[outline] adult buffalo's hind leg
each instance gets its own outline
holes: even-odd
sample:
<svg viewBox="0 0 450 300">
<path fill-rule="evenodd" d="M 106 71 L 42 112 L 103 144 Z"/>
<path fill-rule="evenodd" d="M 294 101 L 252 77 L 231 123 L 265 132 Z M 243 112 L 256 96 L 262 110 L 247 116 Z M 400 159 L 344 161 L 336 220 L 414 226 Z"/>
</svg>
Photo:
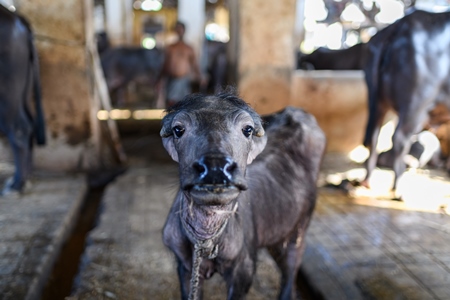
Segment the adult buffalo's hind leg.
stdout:
<svg viewBox="0 0 450 300">
<path fill-rule="evenodd" d="M 14 158 L 15 170 L 13 177 L 7 180 L 1 192 L 2 195 L 6 195 L 16 193 L 22 191 L 26 181 L 30 172 L 31 166 L 29 165 L 31 161 L 31 146 L 32 138 L 31 140 L 32 130 L 31 125 L 25 121 L 22 125 L 14 130 L 11 130 L 7 135 L 13 154 Z"/>
<path fill-rule="evenodd" d="M 377 112 L 375 114 L 375 118 L 373 130 L 371 133 L 365 133 L 370 134 L 371 138 L 368 145 L 366 145 L 369 151 L 369 156 L 365 162 L 366 174 L 365 179 L 361 183 L 362 186 L 369 188 L 369 180 L 371 175 L 377 164 L 378 157 L 378 153 L 376 148 L 377 146 L 380 131 L 384 121 L 386 114 L 389 109 L 384 105 L 380 103 L 377 108 Z"/>
<path fill-rule="evenodd" d="M 394 179 L 393 188 L 394 192 L 398 187 L 398 183 L 401 176 L 406 171 L 406 165 L 403 158 L 408 154 L 411 146 L 411 139 L 413 135 L 421 131 L 428 117 L 428 110 L 424 107 L 417 108 L 413 107 L 407 112 L 399 114 L 399 120 L 392 139 L 393 165 L 393 170 L 395 175 Z M 400 196 L 396 194 L 396 199 L 400 199 Z"/>
<path fill-rule="evenodd" d="M 409 152 L 411 144 L 411 137 L 421 131 L 429 117 L 429 112 L 434 106 L 437 97 L 440 91 L 442 81 L 446 78 L 446 74 L 436 71 L 443 70 L 437 65 L 430 68 L 425 68 L 426 62 L 418 60 L 416 72 L 410 72 L 399 77 L 393 96 L 399 109 L 398 114 L 398 123 L 392 138 L 393 162 L 393 168 L 395 175 L 393 189 L 396 193 L 396 199 L 400 198 L 397 191 L 398 187 L 399 179 L 406 169 L 404 159 L 405 155 Z M 407 86 L 411 86 L 411 83 L 415 83 L 410 90 L 405 91 L 403 87 Z M 432 73 L 434 71 L 438 72 Z"/>
</svg>

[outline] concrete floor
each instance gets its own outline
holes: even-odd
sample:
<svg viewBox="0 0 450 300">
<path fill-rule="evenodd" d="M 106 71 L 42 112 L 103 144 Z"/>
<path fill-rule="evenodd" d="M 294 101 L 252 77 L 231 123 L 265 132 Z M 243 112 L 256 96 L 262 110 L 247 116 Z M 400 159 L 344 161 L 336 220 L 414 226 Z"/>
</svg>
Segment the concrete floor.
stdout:
<svg viewBox="0 0 450 300">
<path fill-rule="evenodd" d="M 383 205 L 374 205 L 374 201 L 360 201 L 356 203 L 350 199 L 322 190 L 318 206 L 306 240 L 308 245 L 304 255 L 303 270 L 311 285 L 322 294 L 325 299 L 450 299 L 450 218 L 444 214 L 389 208 Z"/>
<path fill-rule="evenodd" d="M 389 201 L 389 189 L 393 172 L 378 170 L 374 180 L 381 180 L 378 185 L 374 182 L 375 190 L 355 189 L 350 197 L 341 192 L 327 188 L 321 188 L 319 200 L 307 238 L 307 247 L 304 257 L 303 271 L 310 284 L 322 294 L 325 299 L 450 299 L 450 218 L 446 211 L 450 198 L 450 187 L 444 172 L 434 170 L 410 171 L 402 178 L 404 202 Z M 360 170 L 353 170 L 341 173 L 329 170 L 325 173 L 350 177 Z M 324 169 L 332 164 L 332 156 L 328 156 L 324 163 Z"/>
<path fill-rule="evenodd" d="M 31 180 L 31 185 L 20 197 L 0 197 L 0 299 L 6 300 L 29 299 L 39 299 L 56 260 L 64 243 L 70 234 L 74 226 L 86 193 L 87 185 L 85 176 L 73 174 L 52 174 L 36 173 Z M 3 182 L 5 174 L 10 174 L 11 168 L 0 168 L 0 182 Z"/>
</svg>

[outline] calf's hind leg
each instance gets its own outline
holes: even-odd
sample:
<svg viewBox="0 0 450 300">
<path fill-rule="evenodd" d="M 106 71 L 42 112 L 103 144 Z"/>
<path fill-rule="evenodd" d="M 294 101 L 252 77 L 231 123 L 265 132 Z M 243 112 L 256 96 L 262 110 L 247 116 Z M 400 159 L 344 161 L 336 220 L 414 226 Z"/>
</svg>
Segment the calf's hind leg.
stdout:
<svg viewBox="0 0 450 300">
<path fill-rule="evenodd" d="M 305 234 L 299 233 L 294 235 L 285 243 L 281 243 L 275 246 L 268 247 L 269 252 L 277 264 L 281 272 L 281 290 L 279 296 L 279 300 L 288 300 L 295 299 L 296 283 L 297 276 L 301 263 L 303 254 L 305 247 L 303 239 Z"/>
</svg>

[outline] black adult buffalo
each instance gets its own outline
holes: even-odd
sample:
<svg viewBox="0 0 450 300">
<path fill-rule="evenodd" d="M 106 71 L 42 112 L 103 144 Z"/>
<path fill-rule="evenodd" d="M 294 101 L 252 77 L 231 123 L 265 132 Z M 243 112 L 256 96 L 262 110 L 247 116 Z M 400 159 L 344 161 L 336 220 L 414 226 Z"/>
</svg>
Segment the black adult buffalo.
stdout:
<svg viewBox="0 0 450 300">
<path fill-rule="evenodd" d="M 110 48 L 101 53 L 101 61 L 102 67 L 106 80 L 110 95 L 112 96 L 115 105 L 123 105 L 125 101 L 125 88 L 131 81 L 141 77 L 148 81 L 151 85 L 155 83 L 161 69 L 164 59 L 163 52 L 158 49 L 148 49 L 137 47 L 119 47 L 115 48 Z"/>
<path fill-rule="evenodd" d="M 364 144 L 370 151 L 370 155 L 366 163 L 367 174 L 363 184 L 368 186 L 368 180 L 377 162 L 376 145 L 381 125 L 387 111 L 393 109 L 398 115 L 398 123 L 392 139 L 393 167 L 395 174 L 394 191 L 397 186 L 399 178 L 404 172 L 406 167 L 403 158 L 409 151 L 411 143 L 411 136 L 422 130 L 428 118 L 429 111 L 439 102 L 449 102 L 450 96 L 450 12 L 438 13 L 433 13 L 422 11 L 415 11 L 380 31 L 368 42 L 368 55 L 367 62 L 364 68 L 366 82 L 368 89 L 369 118 L 366 129 Z"/>
<path fill-rule="evenodd" d="M 177 258 L 182 299 L 195 299 L 198 292 L 201 296 L 201 283 L 218 271 L 225 279 L 227 284 L 228 299 L 243 299 L 250 288 L 256 267 L 258 248 L 267 247 L 281 270 L 281 286 L 280 299 L 291 299 L 304 248 L 304 238 L 316 202 L 316 182 L 325 145 L 325 136 L 312 116 L 300 109 L 288 108 L 281 112 L 262 119 L 247 104 L 232 93 L 223 92 L 214 96 L 191 95 L 168 110 L 163 122 L 161 133 L 164 145 L 171 157 L 179 163 L 180 179 L 180 188 L 168 216 L 163 232 L 164 243 L 174 252 Z"/>
<path fill-rule="evenodd" d="M 297 69 L 312 70 L 362 70 L 365 63 L 366 55 L 366 43 L 359 43 L 349 48 L 336 50 L 321 47 L 309 54 L 304 54 L 298 51 L 297 58 Z"/>
<path fill-rule="evenodd" d="M 41 94 L 37 52 L 34 45 L 32 31 L 27 21 L 23 18 L 0 5 L 0 132 L 6 135 L 12 148 L 16 167 L 14 177 L 6 182 L 1 193 L 6 194 L 16 191 L 21 191 L 29 174 L 31 167 L 33 137 L 40 146 L 46 143 L 44 117 L 41 104 Z M 31 107 L 30 94 L 34 94 L 34 108 Z"/>
<path fill-rule="evenodd" d="M 103 31 L 96 33 L 96 38 L 97 50 L 100 55 L 111 47 L 109 39 L 107 33 Z"/>
</svg>

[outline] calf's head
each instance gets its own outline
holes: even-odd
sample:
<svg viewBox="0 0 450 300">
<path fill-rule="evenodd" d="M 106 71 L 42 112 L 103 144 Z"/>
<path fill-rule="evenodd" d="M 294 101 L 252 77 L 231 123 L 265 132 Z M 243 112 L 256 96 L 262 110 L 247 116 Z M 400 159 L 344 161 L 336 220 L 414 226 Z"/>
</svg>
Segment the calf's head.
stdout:
<svg viewBox="0 0 450 300">
<path fill-rule="evenodd" d="M 165 148 L 173 159 L 179 163 L 180 177 L 180 187 L 183 193 L 186 208 L 184 212 L 189 224 L 199 230 L 205 227 L 217 225 L 226 213 L 232 211 L 235 205 L 234 201 L 242 191 L 247 189 L 247 183 L 245 177 L 246 166 L 265 148 L 266 140 L 260 117 L 247 104 L 232 93 L 223 93 L 213 96 L 191 95 L 168 110 L 163 120 L 161 134 Z"/>
</svg>

